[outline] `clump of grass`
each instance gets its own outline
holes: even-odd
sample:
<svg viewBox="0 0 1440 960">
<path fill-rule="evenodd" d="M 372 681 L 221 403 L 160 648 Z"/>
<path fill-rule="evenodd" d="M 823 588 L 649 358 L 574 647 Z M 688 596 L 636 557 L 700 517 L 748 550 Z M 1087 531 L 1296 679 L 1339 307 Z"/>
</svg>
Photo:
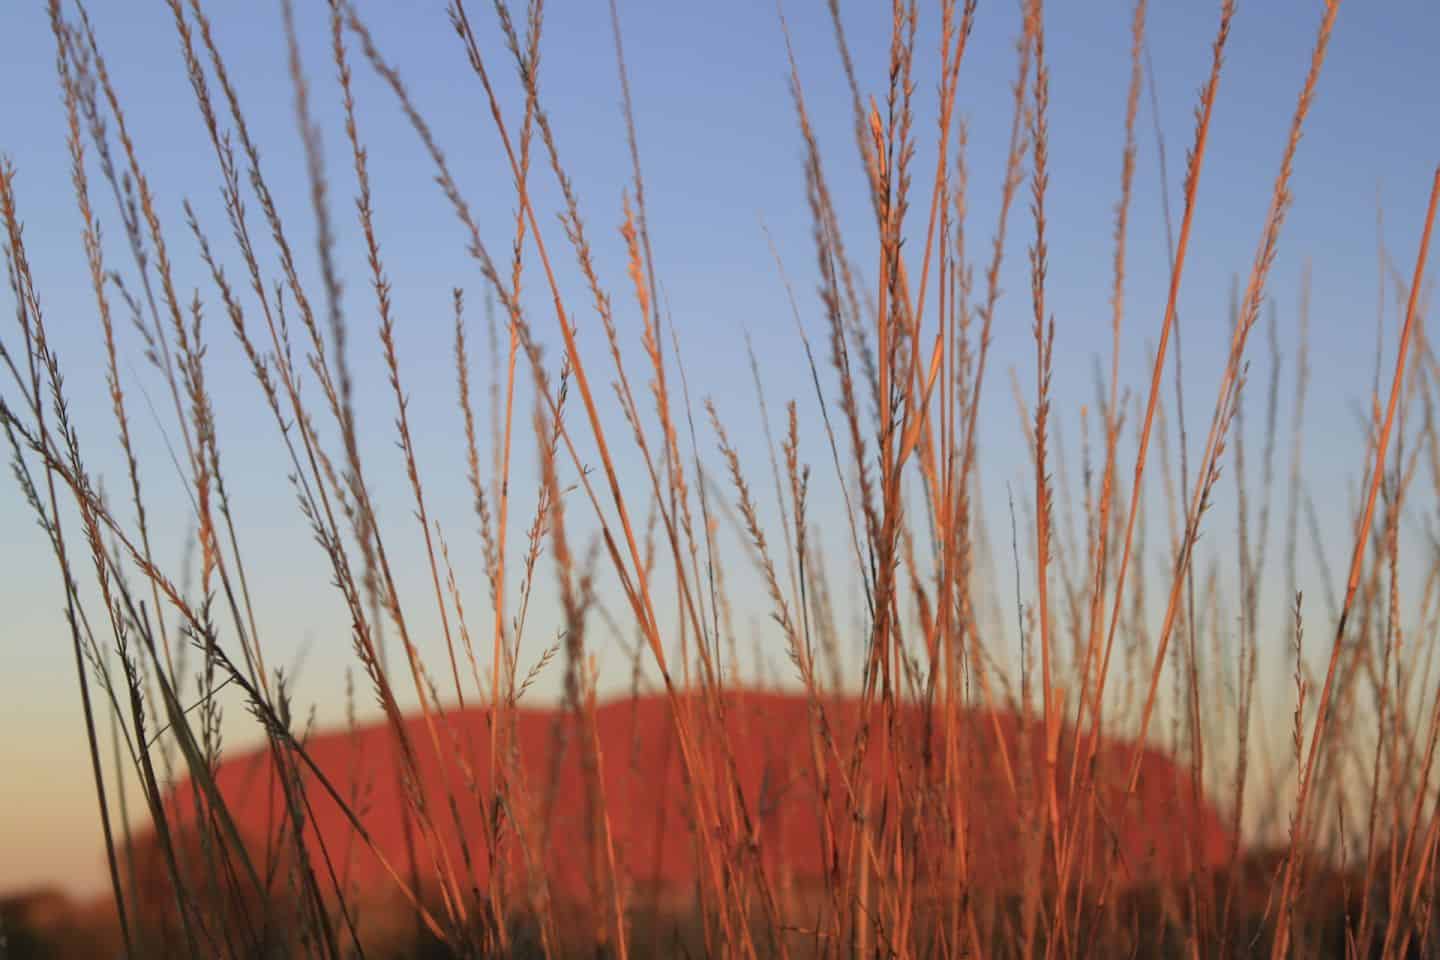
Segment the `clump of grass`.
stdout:
<svg viewBox="0 0 1440 960">
<path fill-rule="evenodd" d="M 1057 409 L 1056 322 L 1048 281 L 1050 79 L 1041 0 L 1024 2 L 1011 92 L 1012 118 L 989 254 L 976 285 L 967 151 L 957 105 L 977 15 L 975 0 L 939 0 L 938 37 L 926 37 L 916 0 L 893 0 L 880 91 L 865 97 L 837 2 L 830 3 L 874 234 L 843 223 L 781 13 L 817 267 L 820 361 L 784 264 L 818 413 L 787 397 L 779 444 L 752 346 L 751 365 L 780 523 L 776 532 L 721 401 L 692 397 L 677 327 L 665 307 L 652 238 L 637 122 L 615 0 L 611 20 L 632 178 L 620 196 L 624 278 L 607 278 L 541 85 L 544 0 L 494 5 L 495 57 L 463 0 L 450 0 L 457 61 L 477 82 L 511 177 L 514 221 L 482 228 L 437 132 L 352 0 L 328 0 L 328 35 L 301 37 L 290 2 L 281 4 L 309 211 L 281 210 L 203 0 L 167 0 L 202 130 L 214 161 L 231 245 L 185 200 L 183 225 L 146 172 L 84 3 L 49 0 L 74 199 L 131 520 L 93 473 L 26 244 L 19 186 L 9 161 L 0 165 L 0 208 L 17 327 L 0 337 L 8 378 L 0 410 L 19 486 L 48 539 L 60 573 L 113 900 L 116 942 L 127 955 L 1417 956 L 1433 949 L 1439 814 L 1431 769 L 1440 742 L 1440 701 L 1428 680 L 1435 642 L 1403 628 L 1398 529 L 1422 456 L 1440 464 L 1431 408 L 1438 368 L 1420 319 L 1438 171 L 1413 272 L 1390 390 L 1382 406 L 1378 371 L 1344 594 L 1322 682 L 1311 680 L 1301 642 L 1298 517 L 1307 475 L 1302 464 L 1308 287 L 1300 310 L 1285 566 L 1292 600 L 1296 702 L 1286 769 L 1266 789 L 1294 784 L 1283 844 L 1268 852 L 1241 843 L 1262 738 L 1253 731 L 1282 366 L 1277 324 L 1270 324 L 1270 376 L 1258 517 L 1251 512 L 1242 433 L 1251 340 L 1291 202 L 1290 176 L 1339 8 L 1327 0 L 1283 150 L 1256 254 L 1235 313 L 1211 423 L 1192 473 L 1181 386 L 1181 296 L 1235 4 L 1221 3 L 1187 158 L 1171 271 L 1144 393 L 1129 396 L 1119 370 L 1127 341 L 1157 334 L 1125 315 L 1147 2 L 1133 6 L 1111 281 L 1109 372 L 1098 372 L 1099 481 L 1093 477 L 1089 408 Z M 296 722 L 289 678 L 268 664 L 224 457 L 210 351 L 226 333 L 242 354 L 275 428 L 300 516 L 342 601 L 353 657 L 367 680 L 393 765 L 348 775 L 317 759 L 308 724 Z M 463 465 L 487 590 L 477 600 L 452 562 L 453 523 L 434 496 L 416 444 L 356 69 L 377 76 L 422 148 L 490 304 L 489 438 L 472 383 L 472 342 L 462 277 L 452 291 L 457 463 Z M 1016 391 L 1032 462 L 1027 498 L 1034 597 L 1017 596 L 1018 638 L 993 610 L 1000 572 L 979 508 L 982 400 L 1017 192 L 1028 182 L 1034 406 Z M 742 730 L 754 720 L 732 596 L 720 561 L 724 519 L 752 559 L 804 705 L 803 769 L 814 803 L 802 811 L 824 866 L 802 877 L 764 825 L 786 802 L 769 766 L 756 789 Z M 616 772 L 645 773 L 602 730 L 596 658 L 602 628 L 635 647 L 634 706 L 648 677 L 663 698 L 683 814 L 653 825 L 680 832 L 693 866 L 685 892 L 642 890 L 621 844 L 626 803 Z M 381 467 L 363 442 L 383 428 L 362 422 L 354 355 L 378 347 L 429 594 L 403 592 L 402 524 L 381 522 Z M 122 308 L 173 409 L 165 412 L 187 501 L 160 499 L 133 438 L 133 378 L 122 376 Z M 225 767 L 221 701 L 236 693 L 258 725 L 276 797 L 267 836 L 250 837 Z M 1229 449 L 1237 472 L 1240 643 L 1228 653 L 1216 574 L 1201 574 L 1196 549 Z M 522 702 L 539 675 L 562 671 L 563 709 L 555 716 L 548 760 L 540 775 L 524 755 Z M 567 768 L 579 769 L 583 896 L 551 869 Z M 1173 536 L 1168 566 L 1148 573 L 1141 564 L 1152 454 L 1158 449 Z M 158 511 L 175 510 L 193 527 L 199 585 L 165 571 L 152 527 Z M 973 785 L 992 782 L 1018 839 L 1012 877 L 978 868 L 997 845 Z M 1145 833 L 1168 813 L 1194 818 L 1179 857 L 1146 866 Z M 936 129 L 917 128 L 917 48 L 938 40 Z M 339 231 L 362 238 L 367 306 L 343 298 Z M 351 184 L 331 180 L 323 156 L 318 114 L 342 117 Z M 562 631 L 542 639 L 528 621 L 549 553 Z M 863 609 L 859 665 L 847 673 L 835 598 L 847 591 Z M 393 785 L 404 844 L 382 841 L 368 825 L 379 784 Z M 528 408 L 539 470 L 527 525 L 516 434 Z M 307 80 L 311 39 L 334 71 L 338 101 L 325 105 Z M 1217 848 L 1198 825 L 1227 786 L 1231 829 Z M 102 235 L 95 196 L 108 191 L 124 231 L 118 259 Z M 1084 466 L 1078 489 L 1067 473 L 1061 425 L 1078 418 Z M 1175 756 L 1158 764 L 1153 733 L 1165 710 L 1176 719 Z M 425 662 L 420 609 L 433 609 L 443 661 Z M 1146 624 L 1146 577 L 1160 575 L 1165 604 L 1157 629 Z M 558 188 L 558 230 L 537 209 L 536 177 Z M 818 516 L 813 484 L 833 482 L 843 517 Z M 582 351 L 577 316 L 597 315 L 604 351 Z M 127 802 L 136 783 L 149 827 L 133 837 Z M 181 277 L 172 251 L 193 245 L 199 277 Z M 383 895 L 353 879 L 358 860 L 379 869 Z M 315 224 L 312 267 L 293 222 L 308 215 Z M 1017 678 L 996 649 L 1017 638 L 1023 652 Z M 1039 651 L 1040 714 L 1032 710 L 1030 651 Z M 1124 695 L 1112 684 L 1117 638 L 1124 637 Z M 518 77 L 519 103 L 502 103 L 500 71 Z M 919 167 L 917 143 L 933 135 L 933 176 Z M 353 190 L 354 222 L 337 217 L 336 193 Z M 1170 416 L 1179 426 L 1179 483 L 1171 472 Z M 319 830 L 320 813 L 338 812 L 344 836 Z M 1348 841 L 1346 824 L 1365 823 L 1363 856 Z M 107 765 L 100 740 L 108 723 L 117 760 Z M 1429 623 L 1435 571 L 1417 609 Z M 806 460 L 822 444 L 834 476 Z M 1356 719 L 1373 707 L 1374 743 Z"/>
</svg>

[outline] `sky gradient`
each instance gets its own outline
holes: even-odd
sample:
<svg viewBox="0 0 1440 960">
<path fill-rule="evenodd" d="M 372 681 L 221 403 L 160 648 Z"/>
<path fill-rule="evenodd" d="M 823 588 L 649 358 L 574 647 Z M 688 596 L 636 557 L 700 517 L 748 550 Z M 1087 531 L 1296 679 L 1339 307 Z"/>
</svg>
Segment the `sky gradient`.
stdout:
<svg viewBox="0 0 1440 960">
<path fill-rule="evenodd" d="M 817 488 L 817 514 L 839 510 L 814 391 L 770 242 L 783 260 L 811 338 L 822 338 L 802 157 L 777 6 L 767 0 L 701 5 L 660 0 L 619 3 L 659 275 L 695 400 L 712 396 L 759 489 L 769 490 L 744 337 L 751 337 L 773 419 L 792 398 L 806 428 L 805 458 L 829 481 Z M 1376 348 L 1377 208 L 1397 271 L 1410 277 L 1432 171 L 1440 156 L 1440 4 L 1399 0 L 1342 8 L 1295 167 L 1292 209 L 1269 284 L 1283 351 L 1293 352 L 1302 267 L 1313 265 L 1306 472 L 1335 576 L 1348 558 L 1349 497 L 1360 475 Z M 339 602 L 286 483 L 283 449 L 183 222 L 188 198 L 234 276 L 241 271 L 224 222 L 217 170 L 185 74 L 168 6 L 152 3 L 94 4 L 90 12 L 172 246 L 182 293 L 197 289 L 207 310 L 210 380 L 271 663 L 297 669 L 297 700 L 336 720 L 350 654 Z M 7 475 L 0 497 L 0 890 L 59 881 L 92 890 L 100 875 L 99 836 L 57 571 L 18 488 Z M 454 398 L 450 289 L 464 287 L 482 421 L 487 422 L 484 287 L 419 144 L 390 95 L 352 46 L 359 122 L 370 147 L 378 223 L 399 316 L 397 342 L 426 487 L 476 611 L 486 608 Z M 1094 402 L 1093 363 L 1108 362 L 1111 266 L 1130 40 L 1128 5 L 1053 3 L 1047 13 L 1050 94 L 1049 299 L 1057 327 L 1055 389 L 1072 470 L 1078 470 L 1079 405 Z M 1189 411 L 1203 438 L 1228 342 L 1227 302 L 1232 276 L 1249 272 L 1322 6 L 1311 0 L 1250 0 L 1237 13 L 1222 75 L 1181 302 Z M 125 482 L 103 379 L 103 355 L 69 178 L 64 115 L 45 5 L 28 1 L 0 14 L 0 153 L 13 163 L 26 242 L 91 464 L 118 501 Z M 606 4 L 551 3 L 546 23 L 540 86 L 624 331 L 638 330 L 618 232 L 630 170 Z M 513 189 L 488 109 L 437 0 L 411 4 L 361 3 L 361 11 L 434 129 L 497 259 L 509 256 Z M 367 457 L 398 546 L 419 551 L 360 247 L 324 3 L 303 3 L 297 15 L 306 68 L 322 129 Z M 315 281 L 314 229 L 277 4 L 213 4 L 210 13 L 308 282 Z M 1022 193 L 1013 215 L 980 440 L 991 537 L 1007 545 L 1006 483 L 1023 492 L 1026 455 L 1009 376 L 1033 399 L 1034 360 L 1025 254 L 1033 229 Z M 969 131 L 970 250 L 988 253 L 1002 178 L 1019 21 L 1013 4 L 982 3 L 961 75 L 959 109 Z M 841 69 L 824 3 L 792 0 L 783 10 L 851 252 L 873 281 L 874 242 Z M 1139 121 L 1121 382 L 1143 391 L 1169 275 L 1153 114 L 1145 97 Z M 1207 71 L 1218 3 L 1154 3 L 1148 29 L 1175 216 L 1197 91 Z M 174 417 L 128 326 L 120 347 L 146 484 L 154 503 L 185 503 L 160 427 Z M 888 23 L 881 4 L 842 3 L 863 91 L 883 93 Z M 939 15 L 922 3 L 917 184 L 932 173 Z M 519 86 L 486 4 L 472 11 L 512 121 Z M 770 629 L 762 594 L 735 546 L 733 584 L 743 631 Z M 1206 521 L 1205 550 L 1234 557 L 1233 477 Z M 93 189 L 112 268 L 134 272 L 91 152 Z M 178 572 L 189 519 L 184 510 L 156 511 L 157 553 Z M 516 517 L 521 529 L 533 507 L 533 440 L 519 421 Z M 1394 288 L 1385 282 L 1382 384 L 1388 384 L 1398 323 Z M 527 304 L 548 343 L 557 342 L 533 260 Z M 535 199 L 543 223 L 559 206 L 554 179 L 537 161 Z M 423 625 L 428 573 L 418 561 L 400 574 Z M 538 609 L 521 669 L 547 645 L 558 619 Z M 593 312 L 579 313 L 583 353 L 599 358 L 605 347 Z M 1322 572 L 1306 559 L 1300 584 L 1321 611 Z M 605 682 L 624 680 L 624 653 L 601 651 Z M 10 290 L 0 293 L 6 344 L 18 342 Z M 572 305 L 588 301 L 569 264 L 560 284 Z M 1287 603 L 1280 582 L 1266 597 L 1266 616 L 1278 619 Z M 229 711 L 236 743 L 254 735 L 238 705 Z M 1268 365 L 1262 328 L 1252 342 L 1256 377 Z M 559 689 L 553 670 L 536 691 L 544 698 Z M 627 444 L 626 477 L 644 476 Z M 700 447 L 710 457 L 714 436 L 702 425 Z M 840 526 L 822 532 L 839 550 Z M 1288 423 L 1289 380 L 1279 416 Z"/>
</svg>

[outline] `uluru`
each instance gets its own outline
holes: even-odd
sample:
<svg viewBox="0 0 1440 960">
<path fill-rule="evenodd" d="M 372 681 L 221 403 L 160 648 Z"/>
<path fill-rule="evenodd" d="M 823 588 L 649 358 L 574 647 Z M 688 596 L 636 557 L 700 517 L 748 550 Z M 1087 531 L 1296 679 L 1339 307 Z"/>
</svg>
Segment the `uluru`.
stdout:
<svg viewBox="0 0 1440 960">
<path fill-rule="evenodd" d="M 506 896 L 527 906 L 537 897 L 577 923 L 618 896 L 628 912 L 678 916 L 696 907 L 696 829 L 707 829 L 733 860 L 758 863 L 781 911 L 812 912 L 830 874 L 847 869 L 859 806 L 867 817 L 901 816 L 903 830 L 919 832 L 915 850 L 934 849 L 934 863 L 912 863 L 919 891 L 953 884 L 954 844 L 963 843 L 966 895 L 1005 897 L 1020 894 L 1045 854 L 1045 823 L 1029 819 L 1046 774 L 1044 724 L 1007 712 L 957 708 L 952 719 L 937 705 L 900 704 L 882 739 L 882 706 L 873 705 L 864 762 L 853 762 L 866 711 L 859 699 L 731 689 L 719 697 L 680 694 L 675 705 L 689 716 L 698 767 L 716 773 L 705 786 L 712 823 L 695 824 L 670 701 L 663 695 L 631 696 L 592 706 L 594 741 L 573 710 L 518 707 L 508 712 L 509 736 L 485 708 L 451 709 L 435 717 L 434 731 L 417 715 L 402 721 L 439 849 L 427 848 L 408 801 L 398 737 L 388 722 L 322 732 L 302 738 L 310 764 L 294 764 L 304 791 L 305 853 L 317 870 L 356 901 L 403 909 L 392 870 L 407 878 L 413 850 L 422 875 L 434 876 L 437 862 L 459 875 L 478 901 L 490 897 L 494 873 L 487 845 L 498 816 L 508 856 L 502 859 Z M 1138 751 L 1138 786 L 1123 813 L 1134 743 L 1105 738 L 1078 772 L 1072 759 L 1088 742 L 1065 729 L 1056 752 L 1056 802 L 1083 851 L 1076 854 L 1075 884 L 1092 890 L 1171 886 L 1222 867 L 1235 849 L 1227 823 L 1173 760 L 1149 746 Z M 227 755 L 213 778 L 252 857 L 276 891 L 291 884 L 278 864 L 292 844 L 275 751 L 266 748 Z M 184 782 L 167 803 L 178 836 L 202 808 Z M 141 843 L 146 875 L 155 879 L 153 909 L 164 910 L 166 874 L 154 850 Z M 344 796 L 383 861 L 364 844 L 329 788 Z M 1088 801 L 1070 787 L 1085 769 L 1094 780 Z M 896 810 L 882 803 L 887 782 L 906 797 Z M 507 779 L 503 804 L 492 787 L 492 766 Z M 611 855 L 618 890 L 603 889 Z M 492 738 L 501 745 L 500 762 L 492 764 Z"/>
</svg>

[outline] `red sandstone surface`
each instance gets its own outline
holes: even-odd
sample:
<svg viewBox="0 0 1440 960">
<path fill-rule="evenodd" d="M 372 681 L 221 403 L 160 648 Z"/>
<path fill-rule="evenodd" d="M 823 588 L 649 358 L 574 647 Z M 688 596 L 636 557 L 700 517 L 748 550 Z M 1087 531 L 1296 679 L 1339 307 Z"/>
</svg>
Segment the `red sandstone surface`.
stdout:
<svg viewBox="0 0 1440 960">
<path fill-rule="evenodd" d="M 827 866 L 819 817 L 828 805 L 843 849 L 853 825 L 835 756 L 825 760 L 831 796 L 821 797 L 813 751 L 811 706 L 803 696 L 732 691 L 724 696 L 724 728 L 697 723 L 697 751 L 709 763 L 734 765 L 760 858 L 773 882 L 800 888 L 820 884 Z M 668 902 L 687 901 L 696 875 L 691 817 L 670 702 L 661 695 L 600 704 L 595 713 L 605 794 L 619 876 L 634 898 L 656 894 Z M 1224 820 L 1202 797 L 1197 803 L 1189 776 L 1159 750 L 1142 750 L 1138 788 L 1129 816 L 1122 815 L 1123 783 L 1131 762 L 1132 743 L 1103 741 L 1094 762 L 1100 813 L 1069 814 L 1095 841 L 1095 853 L 1078 873 L 1087 883 L 1114 867 L 1104 856 L 1114 835 L 1123 859 L 1118 886 L 1167 881 L 1226 862 L 1232 841 Z M 1004 892 L 1021 886 L 1034 833 L 1019 811 L 1038 808 L 1015 797 L 1038 797 L 1045 767 L 1041 724 L 1006 714 L 966 711 L 956 717 L 956 778 L 965 801 L 970 880 L 974 885 Z M 515 712 L 514 750 L 530 843 L 541 854 L 545 879 L 556 899 L 589 898 L 593 845 L 578 727 L 570 712 L 524 708 Z M 440 757 L 421 718 L 405 719 L 430 812 L 451 863 L 463 875 L 462 834 L 482 887 L 489 882 L 484 823 L 491 798 L 490 720 L 485 710 L 449 711 L 439 728 Z M 408 874 L 397 744 L 391 728 L 381 724 L 313 735 L 305 743 L 311 759 L 356 807 L 369 835 L 395 866 Z M 248 843 L 257 852 L 277 850 L 284 803 L 268 749 L 232 756 L 220 766 L 216 780 Z M 339 871 L 364 893 L 381 894 L 392 886 L 383 867 L 354 835 L 349 822 L 311 773 L 303 774 L 311 810 L 305 832 L 309 852 L 319 865 L 322 845 Z M 904 790 L 942 791 L 946 764 L 941 714 L 904 706 L 896 724 Z M 848 756 L 862 719 L 858 700 L 826 700 L 824 714 L 840 755 Z M 877 798 L 885 769 L 872 729 L 872 749 L 853 784 Z M 1056 805 L 1064 812 L 1070 796 L 1072 740 L 1065 734 L 1059 754 Z M 948 863 L 946 826 L 932 815 L 918 847 Z M 181 820 L 193 816 L 193 803 L 177 799 L 172 808 Z M 711 789 L 708 795 L 725 804 L 736 803 L 733 793 Z M 699 697 L 681 697 L 687 709 L 701 709 Z M 517 855 L 512 882 L 525 888 Z M 468 787 L 463 768 L 473 764 L 476 783 Z M 422 876 L 429 858 L 419 843 Z"/>
</svg>

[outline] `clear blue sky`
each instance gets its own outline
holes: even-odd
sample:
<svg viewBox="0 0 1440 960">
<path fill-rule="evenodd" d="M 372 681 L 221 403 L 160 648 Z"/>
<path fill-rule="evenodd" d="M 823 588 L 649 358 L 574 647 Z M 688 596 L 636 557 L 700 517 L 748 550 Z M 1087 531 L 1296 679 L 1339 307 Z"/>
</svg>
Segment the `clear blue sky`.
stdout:
<svg viewBox="0 0 1440 960">
<path fill-rule="evenodd" d="M 761 224 L 773 233 L 814 336 L 822 337 L 797 130 L 776 6 L 768 0 L 708 4 L 621 0 L 621 12 L 658 266 L 696 398 L 713 396 L 739 444 L 769 517 L 775 515 L 741 332 L 752 333 L 771 406 L 798 400 L 822 512 L 838 500 L 803 354 Z M 1439 4 L 1353 0 L 1342 11 L 1294 173 L 1295 202 L 1271 279 L 1285 351 L 1292 352 L 1301 264 L 1313 262 L 1312 385 L 1305 455 L 1335 570 L 1344 570 L 1347 497 L 1360 471 L 1364 438 L 1351 410 L 1369 399 L 1375 339 L 1377 197 L 1384 204 L 1386 244 L 1408 278 L 1432 170 L 1440 159 Z M 289 492 L 278 438 L 184 227 L 181 201 L 190 198 L 234 276 L 240 273 L 219 203 L 218 174 L 184 72 L 168 7 L 158 2 L 93 2 L 91 13 L 169 236 L 183 293 L 197 286 L 208 310 L 211 384 L 271 662 L 303 662 L 299 692 L 331 718 L 348 652 L 338 604 Z M 96 836 L 57 574 L 16 487 L 6 478 L 0 499 L 0 886 L 94 872 Z M 399 350 L 433 509 L 445 525 L 476 615 L 486 607 L 466 494 L 450 352 L 449 289 L 466 288 L 483 417 L 484 289 L 418 143 L 388 93 L 354 51 L 359 120 L 371 150 L 376 212 L 399 317 Z M 1058 328 L 1055 385 L 1072 472 L 1078 468 L 1078 406 L 1092 398 L 1091 359 L 1107 357 L 1112 232 L 1129 51 L 1129 5 L 1052 3 L 1047 14 L 1051 84 L 1050 300 Z M 1220 88 L 1182 301 L 1192 432 L 1204 433 L 1228 336 L 1225 307 L 1231 275 L 1248 271 L 1322 6 L 1312 0 L 1250 0 L 1237 15 Z M 117 502 L 124 484 L 103 383 L 103 360 L 69 178 L 63 113 L 44 3 L 26 2 L 0 12 L 0 152 L 14 161 L 26 238 L 52 332 L 56 330 L 82 437 Z M 625 330 L 636 326 L 617 230 L 629 170 L 606 4 L 551 3 L 546 22 L 541 88 Z M 361 6 L 443 144 L 497 259 L 508 256 L 513 196 L 488 109 L 437 0 Z M 298 18 L 316 111 L 321 114 L 361 402 L 367 454 L 399 549 L 419 548 L 400 462 L 350 199 L 352 187 L 322 3 L 303 2 Z M 308 277 L 313 275 L 313 229 L 277 4 L 215 4 L 210 12 Z M 960 108 L 970 128 L 971 251 L 988 250 L 1005 152 L 1018 20 L 1013 3 L 982 3 L 962 74 Z M 1013 366 L 1028 398 L 1034 391 L 1024 247 L 1034 232 L 1022 198 L 1016 209 L 986 395 L 984 479 L 993 536 L 1007 545 L 1004 483 L 1017 481 L 1025 457 L 1008 378 Z M 873 235 L 853 143 L 850 107 L 823 2 L 792 0 L 786 6 L 803 82 L 854 254 L 871 278 Z M 1140 118 L 1123 375 L 1131 389 L 1143 389 L 1168 279 L 1156 153 L 1147 101 Z M 1154 3 L 1149 32 L 1176 214 L 1196 92 L 1208 66 L 1216 3 Z M 157 503 L 184 501 L 142 386 L 168 428 L 170 410 L 129 329 L 123 331 L 122 359 L 148 487 Z M 882 3 L 842 4 L 863 88 L 882 93 L 889 22 Z M 937 13 L 924 3 L 918 82 L 920 172 L 933 151 Z M 472 11 L 508 106 L 519 104 L 513 70 L 483 2 Z M 1234 557 L 1233 480 L 1206 521 L 1207 556 Z M 110 266 L 133 273 L 115 213 L 95 184 Z M 768 626 L 760 595 L 737 562 L 732 580 L 746 625 Z M 160 554 L 178 568 L 186 521 L 179 510 L 160 520 Z M 522 423 L 516 488 L 531 490 L 533 442 Z M 423 624 L 427 575 L 417 563 L 404 576 Z M 525 656 L 536 657 L 555 620 L 539 612 Z M 557 209 L 552 177 L 537 165 L 540 212 Z M 583 311 L 584 349 L 600 359 L 599 326 Z M 1385 329 L 1387 379 L 1397 323 L 1391 287 Z M 1279 567 L 1266 601 L 1272 617 L 1285 605 Z M 536 327 L 554 342 L 554 320 L 534 297 Z M 586 302 L 573 269 L 561 279 L 573 305 Z M 1323 593 L 1314 569 L 1302 569 L 1317 613 Z M 604 655 L 609 678 L 624 673 L 619 652 Z M 527 492 L 516 505 L 518 529 L 533 508 Z M 1158 551 L 1164 519 L 1156 514 L 1151 541 Z"/>
</svg>

